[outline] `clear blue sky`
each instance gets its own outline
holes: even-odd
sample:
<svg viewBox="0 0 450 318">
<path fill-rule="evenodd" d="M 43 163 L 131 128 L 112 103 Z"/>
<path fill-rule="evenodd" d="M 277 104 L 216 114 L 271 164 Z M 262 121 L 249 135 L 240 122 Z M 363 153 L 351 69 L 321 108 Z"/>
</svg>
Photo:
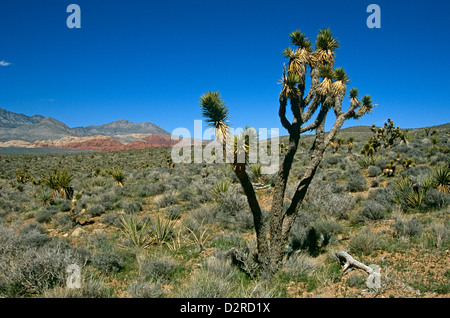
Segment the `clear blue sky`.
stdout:
<svg viewBox="0 0 450 318">
<path fill-rule="evenodd" d="M 218 90 L 230 108 L 232 127 L 281 128 L 278 116 L 278 97 L 281 87 L 277 82 L 281 77 L 283 61 L 282 51 L 290 45 L 289 33 L 299 28 L 314 41 L 319 29 L 330 27 L 342 46 L 337 51 L 336 66 L 344 66 L 351 79 L 350 87 L 358 87 L 361 94 L 369 94 L 378 106 L 373 113 L 358 121 L 350 121 L 344 126 L 383 124 L 389 117 L 402 128 L 414 128 L 450 122 L 449 102 L 450 2 L 446 0 L 409 1 L 405 0 L 325 0 L 319 1 L 181 0 L 163 1 L 141 0 L 1 0 L 0 5 L 0 107 L 28 115 L 39 114 L 56 118 L 72 127 L 102 124 L 121 119 L 137 122 L 150 121 L 170 131 L 178 127 L 185 127 L 193 131 L 194 119 L 202 119 L 198 99 L 206 90 Z M 73 2 L 81 7 L 81 29 L 68 29 L 66 7 Z M 373 2 L 381 7 L 381 29 L 368 29 L 366 7 Z"/>
</svg>

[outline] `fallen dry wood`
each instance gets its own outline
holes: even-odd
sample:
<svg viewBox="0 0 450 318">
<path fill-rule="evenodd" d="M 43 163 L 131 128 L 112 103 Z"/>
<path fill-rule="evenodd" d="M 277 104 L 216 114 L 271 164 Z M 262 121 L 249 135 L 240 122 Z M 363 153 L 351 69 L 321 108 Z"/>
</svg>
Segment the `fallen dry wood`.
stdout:
<svg viewBox="0 0 450 318">
<path fill-rule="evenodd" d="M 346 251 L 341 251 L 336 253 L 336 255 L 340 261 L 344 266 L 343 271 L 344 275 L 350 271 L 354 268 L 360 269 L 364 271 L 369 275 L 366 281 L 366 287 L 373 289 L 377 289 L 381 288 L 381 276 L 380 271 L 378 266 L 373 264 L 370 267 L 356 260 L 350 255 Z"/>
</svg>

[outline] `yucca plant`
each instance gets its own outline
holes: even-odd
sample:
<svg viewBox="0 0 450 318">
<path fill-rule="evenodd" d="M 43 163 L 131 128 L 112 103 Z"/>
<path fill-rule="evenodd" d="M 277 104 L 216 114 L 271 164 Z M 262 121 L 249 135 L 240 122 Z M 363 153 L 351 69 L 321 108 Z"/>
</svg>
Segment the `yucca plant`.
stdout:
<svg viewBox="0 0 450 318">
<path fill-rule="evenodd" d="M 439 191 L 448 194 L 450 193 L 450 170 L 448 166 L 443 166 L 436 168 L 433 172 L 431 177 L 433 185 Z"/>
<path fill-rule="evenodd" d="M 151 245 L 155 243 L 149 223 L 145 221 L 140 223 L 135 216 L 131 215 L 126 216 L 122 215 L 118 218 L 120 218 L 121 223 L 120 230 L 123 235 L 129 240 L 133 247 L 140 248 L 147 248 Z M 126 247 L 123 244 L 122 247 Z"/>
<path fill-rule="evenodd" d="M 57 181 L 60 193 L 66 199 L 72 199 L 73 193 L 73 188 L 71 187 L 71 183 L 74 177 L 72 174 L 65 170 L 63 170 L 57 173 Z"/>
<path fill-rule="evenodd" d="M 166 244 L 171 239 L 176 222 L 175 221 L 166 219 L 162 217 L 158 214 L 156 217 L 156 219 L 152 221 L 151 225 L 152 231 L 152 235 L 154 239 L 157 244 Z"/>
<path fill-rule="evenodd" d="M 20 169 L 16 174 L 16 178 L 17 182 L 22 183 L 20 184 L 25 184 L 27 182 L 32 179 L 30 175 L 26 169 Z"/>
<path fill-rule="evenodd" d="M 251 165 L 251 168 L 250 168 L 253 175 L 257 181 L 261 181 L 262 175 L 261 164 L 255 164 Z"/>
<path fill-rule="evenodd" d="M 407 210 L 419 208 L 422 206 L 424 197 L 427 192 L 430 188 L 431 184 L 430 179 L 427 179 L 421 183 L 417 183 L 412 181 L 409 177 L 402 177 L 396 181 L 394 188 L 394 192 L 393 201 L 401 205 L 403 209 L 407 211 Z"/>
<path fill-rule="evenodd" d="M 318 94 L 325 96 L 333 92 L 333 78 L 334 76 L 333 69 L 332 65 L 328 64 L 324 64 L 319 67 L 320 72 L 320 76 L 323 80 L 320 83 L 317 89 Z"/>
<path fill-rule="evenodd" d="M 47 189 L 41 186 L 40 187 L 36 189 L 36 196 L 41 203 L 45 205 L 50 205 L 53 199 L 53 197 L 52 192 L 51 192 Z"/>
<path fill-rule="evenodd" d="M 321 63 L 334 64 L 335 56 L 335 52 L 338 47 L 339 49 L 339 44 L 338 40 L 334 38 L 332 33 L 329 28 L 327 29 L 320 30 L 318 35 L 316 39 L 316 51 L 312 53 L 314 61 L 317 63 Z"/>
<path fill-rule="evenodd" d="M 346 142 L 347 142 L 348 149 L 348 153 L 351 154 L 352 150 L 354 147 L 354 136 L 353 138 L 352 136 L 348 138 Z"/>
<path fill-rule="evenodd" d="M 183 236 L 182 232 L 179 230 L 177 230 L 172 236 L 171 241 L 166 241 L 166 244 L 168 248 L 172 251 L 177 251 L 181 249 L 183 247 L 185 239 Z"/>
<path fill-rule="evenodd" d="M 209 227 L 203 227 L 203 223 L 204 221 L 203 219 L 200 226 L 195 229 L 193 229 L 187 228 L 190 233 L 190 240 L 191 242 L 199 247 L 200 251 L 204 251 L 203 250 L 206 244 L 209 240 L 211 236 L 210 229 Z"/>
<path fill-rule="evenodd" d="M 46 175 L 42 178 L 43 183 L 51 189 L 52 189 L 54 197 L 56 197 L 58 196 L 59 188 L 58 184 L 56 171 L 55 170 L 51 173 Z"/>
<path fill-rule="evenodd" d="M 222 101 L 219 92 L 215 91 L 209 91 L 201 96 L 200 101 L 202 110 L 202 114 L 206 119 L 207 117 L 206 121 L 211 127 L 215 128 L 216 138 L 223 143 L 225 143 L 228 135 L 229 125 L 228 105 L 227 107 L 224 101 Z"/>
<path fill-rule="evenodd" d="M 214 197 L 215 201 L 220 201 L 221 196 L 229 190 L 230 184 L 229 182 L 218 182 L 215 186 L 211 191 L 212 196 Z"/>
<path fill-rule="evenodd" d="M 61 196 L 66 199 L 71 199 L 73 195 L 73 188 L 71 187 L 71 183 L 74 177 L 73 175 L 66 170 L 59 171 L 61 170 L 54 169 L 50 174 L 43 176 L 43 183 L 53 190 L 53 193 L 55 197 Z"/>
<path fill-rule="evenodd" d="M 116 182 L 116 185 L 119 186 L 123 187 L 125 183 L 126 175 L 126 174 L 122 169 L 118 168 L 114 168 L 109 171 L 109 173 L 113 178 Z"/>
</svg>

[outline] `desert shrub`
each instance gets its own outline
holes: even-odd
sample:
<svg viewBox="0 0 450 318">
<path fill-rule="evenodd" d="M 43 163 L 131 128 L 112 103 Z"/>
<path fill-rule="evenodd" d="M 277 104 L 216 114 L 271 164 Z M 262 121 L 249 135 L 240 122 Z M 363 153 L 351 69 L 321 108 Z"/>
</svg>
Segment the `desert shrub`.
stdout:
<svg viewBox="0 0 450 318">
<path fill-rule="evenodd" d="M 188 188 L 186 188 L 182 190 L 178 193 L 178 199 L 179 199 L 183 201 L 189 201 L 193 198 L 194 194 L 192 190 Z"/>
<path fill-rule="evenodd" d="M 432 169 L 431 168 L 427 166 L 422 165 L 420 166 L 412 167 L 406 170 L 402 173 L 403 176 L 410 177 L 416 177 L 429 175 L 432 171 Z"/>
<path fill-rule="evenodd" d="M 86 261 L 85 255 L 76 249 L 65 243 L 45 238 L 36 230 L 28 230 L 25 235 L 15 232 L 5 227 L 0 225 L 0 244 L 2 251 L 0 254 L 0 281 L 4 282 L 0 285 L 0 294 L 10 297 L 16 297 L 29 296 L 39 294 L 46 290 L 65 283 L 67 265 L 76 264 L 82 266 Z"/>
<path fill-rule="evenodd" d="M 195 271 L 190 280 L 186 285 L 182 285 L 178 291 L 178 296 L 182 298 L 225 298 L 229 297 L 233 289 L 235 289 L 233 282 L 228 279 L 219 276 L 214 273 L 204 269 L 199 270 Z"/>
<path fill-rule="evenodd" d="M 32 248 L 37 248 L 41 247 L 45 245 L 52 240 L 49 236 L 42 234 L 38 231 L 36 230 L 32 230 L 24 233 L 19 237 L 19 239 L 25 247 L 26 246 Z"/>
<path fill-rule="evenodd" d="M 438 189 L 429 189 L 425 194 L 423 198 L 423 206 L 428 210 L 433 210 L 437 209 L 437 210 L 445 208 L 449 205 L 450 199 L 450 195 L 437 190 Z"/>
<path fill-rule="evenodd" d="M 331 185 L 331 183 L 336 183 L 341 175 L 341 171 L 339 170 L 334 169 L 328 172 L 327 180 L 328 179 Z"/>
<path fill-rule="evenodd" d="M 153 196 L 161 194 L 165 192 L 166 188 L 166 187 L 162 182 L 158 182 L 156 183 L 155 183 L 148 185 L 147 191 L 149 196 Z"/>
<path fill-rule="evenodd" d="M 114 192 L 117 196 L 122 197 L 132 197 L 133 195 L 133 194 L 132 190 L 128 184 L 127 185 L 116 187 L 115 186 Z"/>
<path fill-rule="evenodd" d="M 353 197 L 346 193 L 336 193 L 333 188 L 333 184 L 328 184 L 314 184 L 308 193 L 306 200 L 302 207 L 306 210 L 313 212 L 322 212 L 335 218 L 340 219 L 346 219 L 349 213 L 355 206 L 355 201 Z"/>
<path fill-rule="evenodd" d="M 447 220 L 446 222 L 442 223 L 438 221 L 433 221 L 426 230 L 424 234 L 424 238 L 427 247 L 431 247 L 441 249 L 448 249 L 450 246 L 450 222 Z"/>
<path fill-rule="evenodd" d="M 197 209 L 201 207 L 201 205 L 197 198 L 194 195 L 188 202 L 184 204 L 184 209 L 189 211 Z"/>
<path fill-rule="evenodd" d="M 376 166 L 380 160 L 382 160 L 380 156 L 360 156 L 356 158 L 356 160 L 361 169 L 362 168 L 367 168 L 370 166 Z"/>
<path fill-rule="evenodd" d="M 330 156 L 326 157 L 324 161 L 326 164 L 331 166 L 336 165 L 340 163 L 343 157 L 344 156 L 336 155 L 332 155 L 334 156 Z"/>
<path fill-rule="evenodd" d="M 69 214 L 65 213 L 66 214 L 62 214 L 56 215 L 53 221 L 55 225 L 60 226 L 63 230 L 67 230 L 73 227 L 73 222 L 72 218 Z"/>
<path fill-rule="evenodd" d="M 346 186 L 347 191 L 354 192 L 361 192 L 366 190 L 368 186 L 367 187 L 367 182 L 365 178 L 360 174 L 351 174 L 348 179 Z"/>
<path fill-rule="evenodd" d="M 30 222 L 32 223 L 25 224 L 19 231 L 20 235 L 22 235 L 26 234 L 31 231 L 35 231 L 41 234 L 45 234 L 46 232 L 46 228 L 42 225 L 38 223 L 34 222 Z"/>
<path fill-rule="evenodd" d="M 352 238 L 349 243 L 350 251 L 358 255 L 369 255 L 375 250 L 379 249 L 382 245 L 382 239 L 380 235 L 376 233 L 372 232 L 371 228 L 364 228 L 361 232 L 354 236 Z"/>
<path fill-rule="evenodd" d="M 124 264 L 124 260 L 121 257 L 114 253 L 100 253 L 94 255 L 91 260 L 93 266 L 100 270 L 103 273 L 111 273 L 118 272 L 122 269 Z"/>
<path fill-rule="evenodd" d="M 205 183 L 201 183 L 195 182 L 194 185 L 197 196 L 200 203 L 207 203 L 213 201 L 214 197 L 213 198 L 212 191 L 213 187 L 210 185 Z"/>
<path fill-rule="evenodd" d="M 105 213 L 105 208 L 103 206 L 99 205 L 95 205 L 90 207 L 89 207 L 86 212 L 88 214 L 92 216 L 93 217 L 99 216 Z"/>
<path fill-rule="evenodd" d="M 47 206 L 36 213 L 36 221 L 40 223 L 47 223 L 51 221 L 53 216 L 57 213 L 57 207 L 51 206 Z"/>
<path fill-rule="evenodd" d="M 173 178 L 169 178 L 171 179 L 167 180 L 167 185 L 171 188 L 178 190 L 182 190 L 188 187 L 188 183 L 180 177 L 175 177 Z"/>
<path fill-rule="evenodd" d="M 386 207 L 375 200 L 369 199 L 369 200 L 362 202 L 362 206 L 359 213 L 361 213 L 362 217 L 368 220 L 379 220 L 384 219 L 385 216 L 387 211 Z"/>
<path fill-rule="evenodd" d="M 256 241 L 252 241 L 250 242 L 246 242 L 242 245 L 238 247 L 234 247 L 228 252 L 228 256 L 231 257 L 231 263 L 235 266 L 241 271 L 250 277 L 256 277 L 258 268 L 258 265 L 256 259 Z"/>
<path fill-rule="evenodd" d="M 230 215 L 235 215 L 237 212 L 246 208 L 247 204 L 245 197 L 235 188 L 230 188 L 223 192 L 217 197 L 218 209 L 223 213 Z"/>
<path fill-rule="evenodd" d="M 370 181 L 370 187 L 372 188 L 376 188 L 380 186 L 380 178 L 376 178 Z"/>
<path fill-rule="evenodd" d="M 393 192 L 392 188 L 388 187 L 381 187 L 376 189 L 372 189 L 368 192 L 368 196 L 367 199 L 370 200 L 376 201 L 378 203 L 382 205 L 386 208 L 387 212 L 391 212 L 393 204 L 395 203 L 392 197 L 393 196 Z"/>
<path fill-rule="evenodd" d="M 364 286 L 366 280 L 365 277 L 362 276 L 357 274 L 353 274 L 348 278 L 347 283 L 347 285 L 351 287 L 362 286 Z"/>
<path fill-rule="evenodd" d="M 71 202 L 68 200 L 64 200 L 62 201 L 61 201 L 58 207 L 59 211 L 62 212 L 67 212 L 71 210 Z"/>
<path fill-rule="evenodd" d="M 116 194 L 106 193 L 98 197 L 94 200 L 95 203 L 101 205 L 106 209 L 104 210 L 111 210 L 114 208 L 114 204 L 120 200 L 120 196 Z"/>
<path fill-rule="evenodd" d="M 160 255 L 156 255 L 150 258 L 139 261 L 140 269 L 140 274 L 145 277 L 151 279 L 155 281 L 165 281 L 169 280 L 171 276 L 174 272 L 177 266 L 174 260 L 170 258 L 165 256 L 161 257 Z"/>
<path fill-rule="evenodd" d="M 142 185 L 138 185 L 136 191 L 135 189 L 135 194 L 138 198 L 139 197 L 143 198 L 151 196 L 151 193 L 150 188 L 148 184 L 144 184 Z"/>
<path fill-rule="evenodd" d="M 404 145 L 406 144 L 399 145 L 395 147 L 395 151 L 401 154 L 403 158 L 410 158 L 414 159 L 415 162 L 422 162 L 423 160 L 422 158 L 424 149 L 421 149 L 422 145 L 423 144 L 416 144 L 412 143 L 409 145 Z"/>
<path fill-rule="evenodd" d="M 368 174 L 370 177 L 374 177 L 378 176 L 382 174 L 382 170 L 378 167 L 376 166 L 372 166 L 372 165 L 368 167 Z"/>
<path fill-rule="evenodd" d="M 130 214 L 136 213 L 142 211 L 143 209 L 141 202 L 137 201 L 132 201 L 134 202 L 124 202 L 122 206 L 123 206 L 124 212 Z"/>
<path fill-rule="evenodd" d="M 253 215 L 249 212 L 241 210 L 239 210 L 234 217 L 236 222 L 236 229 L 239 231 L 243 231 L 243 232 L 247 231 L 255 229 L 254 228 L 254 222 Z"/>
<path fill-rule="evenodd" d="M 210 225 L 216 223 L 217 221 L 215 209 L 215 207 L 211 206 L 201 206 L 201 207 L 197 209 L 192 211 L 188 217 L 183 219 L 183 223 L 185 227 L 194 230 L 202 224 L 206 225 Z"/>
<path fill-rule="evenodd" d="M 119 217 L 116 213 L 108 213 L 104 215 L 101 221 L 104 224 L 111 226 L 120 227 L 121 225 L 121 221 Z"/>
<path fill-rule="evenodd" d="M 422 234 L 423 230 L 423 227 L 420 221 L 416 218 L 412 218 L 408 220 L 397 219 L 393 225 L 393 229 L 395 230 L 395 235 L 401 237 L 399 236 L 410 237 L 418 237 Z"/>
<path fill-rule="evenodd" d="M 135 281 L 129 285 L 127 292 L 132 296 L 130 297 L 137 298 L 161 298 L 164 296 L 164 292 L 160 284 L 159 283 L 147 282 L 139 282 Z"/>
<path fill-rule="evenodd" d="M 295 253 L 288 258 L 284 265 L 284 269 L 292 275 L 295 280 L 300 281 L 315 273 L 318 267 L 311 256 L 303 252 Z"/>
<path fill-rule="evenodd" d="M 181 218 L 181 216 L 182 212 L 180 208 L 176 206 L 169 206 L 164 212 L 170 220 L 177 220 Z"/>
<path fill-rule="evenodd" d="M 232 277 L 235 273 L 236 269 L 232 266 L 231 259 L 227 257 L 227 254 L 223 252 L 216 252 L 215 255 L 209 256 L 204 262 L 203 267 L 209 272 L 221 277 L 226 278 Z"/>
<path fill-rule="evenodd" d="M 344 228 L 341 224 L 334 221 L 334 220 L 328 219 L 330 220 L 320 220 L 316 221 L 313 223 L 313 227 L 322 235 L 328 235 L 326 236 L 336 235 L 344 232 Z"/>
<path fill-rule="evenodd" d="M 90 279 L 82 279 L 80 288 L 67 288 L 66 286 L 62 287 L 59 286 L 49 290 L 45 290 L 39 297 L 46 298 L 102 298 L 108 298 L 113 297 L 112 291 L 102 281 Z"/>
<path fill-rule="evenodd" d="M 175 195 L 171 194 L 166 194 L 156 202 L 159 208 L 165 208 L 179 203 L 178 199 Z"/>
</svg>

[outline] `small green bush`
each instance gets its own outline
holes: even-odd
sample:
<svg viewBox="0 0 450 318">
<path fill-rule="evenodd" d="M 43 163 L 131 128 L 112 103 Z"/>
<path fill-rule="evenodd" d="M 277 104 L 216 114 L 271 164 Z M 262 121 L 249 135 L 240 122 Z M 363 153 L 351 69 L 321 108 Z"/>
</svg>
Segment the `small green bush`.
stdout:
<svg viewBox="0 0 450 318">
<path fill-rule="evenodd" d="M 169 206 L 175 205 L 179 203 L 178 199 L 175 195 L 171 194 L 165 194 L 162 198 L 157 201 L 157 204 L 159 208 L 165 208 Z"/>
<path fill-rule="evenodd" d="M 382 245 L 383 242 L 379 234 L 373 233 L 370 228 L 366 228 L 351 239 L 349 243 L 350 251 L 358 255 L 369 255 L 375 250 L 379 249 Z"/>
<path fill-rule="evenodd" d="M 422 234 L 423 230 L 423 226 L 417 218 L 411 218 L 411 219 L 407 221 L 403 220 L 396 220 L 396 221 L 393 225 L 394 231 L 395 229 L 396 236 L 414 237 L 418 237 Z"/>
<path fill-rule="evenodd" d="M 114 253 L 99 253 L 101 254 L 96 254 L 92 257 L 91 261 L 93 266 L 100 270 L 103 273 L 111 273 L 118 272 L 122 269 L 124 264 L 124 260 L 121 257 Z"/>
<path fill-rule="evenodd" d="M 368 175 L 371 177 L 376 177 L 382 174 L 382 170 L 378 167 L 376 166 L 372 166 L 372 165 L 368 167 Z"/>
<path fill-rule="evenodd" d="M 164 296 L 164 292 L 160 284 L 159 283 L 147 282 L 136 282 L 138 281 L 131 283 L 128 288 L 128 293 L 134 298 L 161 298 Z"/>
<path fill-rule="evenodd" d="M 367 190 L 368 185 L 366 180 L 362 175 L 358 174 L 354 174 L 350 175 L 347 183 L 346 186 L 347 191 L 354 192 L 361 192 Z"/>
<path fill-rule="evenodd" d="M 145 259 L 140 262 L 140 274 L 155 281 L 168 281 L 176 268 L 176 264 L 173 260 L 166 257 L 153 257 L 149 259 Z"/>
<path fill-rule="evenodd" d="M 92 216 L 92 217 L 96 217 L 101 215 L 105 213 L 105 208 L 103 206 L 99 205 L 95 205 L 90 207 L 89 207 L 86 213 Z"/>
<path fill-rule="evenodd" d="M 386 207 L 374 200 L 369 199 L 369 200 L 362 202 L 362 206 L 360 212 L 361 214 L 365 219 L 374 221 L 375 220 L 380 220 L 384 219 L 385 216 L 387 211 Z"/>
</svg>

